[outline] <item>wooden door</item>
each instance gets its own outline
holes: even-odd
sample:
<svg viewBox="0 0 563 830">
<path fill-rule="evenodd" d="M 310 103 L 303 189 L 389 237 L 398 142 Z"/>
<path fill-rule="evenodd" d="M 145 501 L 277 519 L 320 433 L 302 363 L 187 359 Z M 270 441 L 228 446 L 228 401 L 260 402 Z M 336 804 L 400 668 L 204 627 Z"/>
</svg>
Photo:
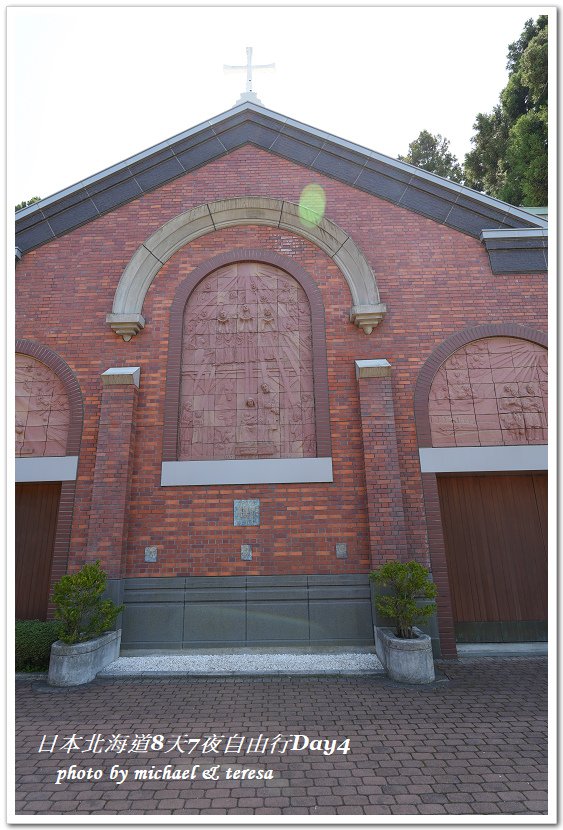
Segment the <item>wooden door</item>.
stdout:
<svg viewBox="0 0 563 830">
<path fill-rule="evenodd" d="M 547 474 L 527 474 L 523 475 L 492 475 L 438 476 L 438 485 L 457 642 L 507 642 L 545 640 L 547 636 Z"/>
<path fill-rule="evenodd" d="M 52 561 L 61 489 L 61 482 L 29 483 L 16 484 L 15 505 L 15 567 L 16 619 L 46 619 Z"/>
</svg>

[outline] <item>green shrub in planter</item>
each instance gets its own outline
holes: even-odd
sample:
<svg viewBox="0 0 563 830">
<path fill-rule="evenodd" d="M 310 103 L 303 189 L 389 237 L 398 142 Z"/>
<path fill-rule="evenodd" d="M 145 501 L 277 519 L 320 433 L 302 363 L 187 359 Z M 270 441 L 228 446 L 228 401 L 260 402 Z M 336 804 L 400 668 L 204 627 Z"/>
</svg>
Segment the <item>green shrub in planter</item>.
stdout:
<svg viewBox="0 0 563 830">
<path fill-rule="evenodd" d="M 414 637 L 412 629 L 415 623 L 431 616 L 437 610 L 434 602 L 419 605 L 416 601 L 421 599 L 430 600 L 435 598 L 437 591 L 436 587 L 429 577 L 429 571 L 416 561 L 404 562 L 394 560 L 387 563 L 377 570 L 370 573 L 370 580 L 383 587 L 391 589 L 391 594 L 377 596 L 375 600 L 376 608 L 385 616 L 395 621 L 396 627 L 396 635 L 400 638 L 410 639 Z"/>
<path fill-rule="evenodd" d="M 55 616 L 61 622 L 60 639 L 69 645 L 93 639 L 112 629 L 117 617 L 124 607 L 115 605 L 110 599 L 101 600 L 107 585 L 107 577 L 98 560 L 93 563 L 84 565 L 78 572 L 64 576 L 54 585 L 53 600 L 56 609 Z"/>
<path fill-rule="evenodd" d="M 16 620 L 15 629 L 15 671 L 44 671 L 48 670 L 50 653 L 52 643 L 59 639 L 60 624 L 56 621 L 24 620 Z"/>
</svg>

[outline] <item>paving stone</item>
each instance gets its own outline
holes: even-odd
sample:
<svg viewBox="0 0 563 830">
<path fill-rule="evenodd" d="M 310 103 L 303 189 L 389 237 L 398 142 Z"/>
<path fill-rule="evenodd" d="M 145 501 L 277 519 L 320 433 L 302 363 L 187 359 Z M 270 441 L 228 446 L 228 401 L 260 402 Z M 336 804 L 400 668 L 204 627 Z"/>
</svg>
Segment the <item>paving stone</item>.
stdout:
<svg viewBox="0 0 563 830">
<path fill-rule="evenodd" d="M 392 814 L 407 815 L 416 814 L 420 814 L 416 806 L 412 805 L 402 804 L 404 805 L 391 805 L 390 809 Z"/>
<path fill-rule="evenodd" d="M 353 815 L 363 815 L 364 811 L 362 807 L 356 806 L 357 807 L 351 806 L 336 806 L 336 814 Z M 284 810 L 284 814 L 288 811 Z"/>
<path fill-rule="evenodd" d="M 447 802 L 447 798 L 444 794 L 431 792 L 433 793 L 425 793 L 421 795 L 421 802 L 425 804 L 435 803 L 436 804 L 442 803 L 442 804 Z"/>
<path fill-rule="evenodd" d="M 443 814 L 447 812 L 442 804 L 420 804 L 418 807 L 419 812 L 422 814 Z"/>
<path fill-rule="evenodd" d="M 367 805 L 364 809 L 364 814 L 391 814 L 391 808 L 382 805 Z"/>
<path fill-rule="evenodd" d="M 51 801 L 34 801 L 32 802 L 16 803 L 15 808 L 16 814 L 23 812 L 27 813 L 31 811 L 35 813 L 44 813 L 52 811 L 53 805 Z"/>
<path fill-rule="evenodd" d="M 171 810 L 180 809 L 184 807 L 185 799 L 162 799 L 157 804 L 157 808 L 160 812 L 161 809 Z"/>
<path fill-rule="evenodd" d="M 547 811 L 547 798 L 540 800 L 528 800 L 524 802 L 527 809 L 533 812 L 543 813 Z"/>
<path fill-rule="evenodd" d="M 472 805 L 468 803 L 448 803 L 444 805 L 444 806 L 447 813 L 459 815 L 464 814 L 470 814 L 475 812 L 475 811 Z"/>
<path fill-rule="evenodd" d="M 290 799 L 287 797 L 269 797 L 264 799 L 264 807 L 285 807 L 290 805 Z"/>
<path fill-rule="evenodd" d="M 510 802 L 498 802 L 497 806 L 501 812 L 506 813 L 519 813 L 527 811 L 525 805 L 523 801 L 512 801 Z"/>
<path fill-rule="evenodd" d="M 250 808 L 238 807 L 234 807 L 229 810 L 229 815 L 236 814 L 254 814 L 254 809 Z M 182 814 L 186 811 L 182 810 L 178 810 L 173 812 L 175 813 Z"/>
<path fill-rule="evenodd" d="M 448 680 L 426 687 L 398 686 L 381 677 L 270 677 L 110 679 L 60 694 L 41 694 L 29 678 L 16 677 L 16 811 L 26 816 L 76 812 L 98 816 L 122 814 L 157 815 L 295 814 L 304 815 L 431 815 L 544 814 L 547 810 L 546 659 L 542 657 L 462 659 L 438 664 Z M 297 734 L 351 737 L 349 754 L 326 756 L 310 752 L 232 756 L 153 752 L 148 754 L 59 752 L 37 754 L 42 734 L 93 736 L 134 735 L 144 730 L 170 738 L 188 731 L 193 735 L 256 735 Z M 274 769 L 275 780 L 164 781 L 132 779 L 132 769 L 168 764 L 183 767 L 200 764 Z M 74 763 L 80 768 L 103 768 L 105 775 L 101 781 L 70 781 L 55 785 L 57 769 Z M 130 770 L 129 778 L 120 786 L 107 777 L 113 763 Z"/>
</svg>

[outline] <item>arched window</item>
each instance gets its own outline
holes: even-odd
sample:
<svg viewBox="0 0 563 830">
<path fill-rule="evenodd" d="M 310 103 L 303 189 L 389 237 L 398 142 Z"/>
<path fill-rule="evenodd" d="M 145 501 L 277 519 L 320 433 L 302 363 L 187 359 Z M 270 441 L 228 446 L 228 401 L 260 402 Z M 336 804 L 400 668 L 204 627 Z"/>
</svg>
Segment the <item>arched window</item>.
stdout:
<svg viewBox="0 0 563 830">
<path fill-rule="evenodd" d="M 432 445 L 436 447 L 547 444 L 547 350 L 539 344 L 514 337 L 488 337 L 469 342 L 446 359 L 434 377 L 429 396 L 429 411 Z"/>
<path fill-rule="evenodd" d="M 178 290 L 172 309 L 165 420 L 163 484 L 244 483 L 248 482 L 332 481 L 324 316 L 320 292 L 312 278 L 289 258 L 259 250 L 244 250 L 221 255 L 195 270 Z"/>
<path fill-rule="evenodd" d="M 295 279 L 278 267 L 258 262 L 240 262 L 229 264 L 209 274 L 191 294 L 184 313 L 180 401 L 179 460 L 316 457 L 311 323 L 309 302 L 303 289 Z"/>
<path fill-rule="evenodd" d="M 16 457 L 26 458 L 30 457 L 65 456 L 66 452 L 70 419 L 70 409 L 68 397 L 62 381 L 53 370 L 32 356 L 24 354 L 15 354 L 15 445 Z"/>
</svg>

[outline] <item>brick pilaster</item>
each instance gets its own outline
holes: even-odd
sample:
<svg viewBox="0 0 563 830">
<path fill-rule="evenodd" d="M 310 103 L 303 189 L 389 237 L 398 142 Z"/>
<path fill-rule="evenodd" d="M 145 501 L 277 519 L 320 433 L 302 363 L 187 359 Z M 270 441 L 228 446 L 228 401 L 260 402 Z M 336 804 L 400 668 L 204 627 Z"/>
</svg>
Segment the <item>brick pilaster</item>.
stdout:
<svg viewBox="0 0 563 830">
<path fill-rule="evenodd" d="M 123 574 L 126 547 L 131 473 L 134 449 L 135 427 L 140 368 L 112 368 L 102 374 L 103 387 L 98 436 L 87 547 L 89 559 L 99 559 L 102 567 L 110 578 L 120 578 Z"/>
<path fill-rule="evenodd" d="M 408 559 L 408 552 L 397 444 L 391 376 L 391 365 L 385 360 L 359 360 L 355 362 L 359 389 L 368 509 L 370 540 L 371 563 L 374 568 L 392 559 Z"/>
<path fill-rule="evenodd" d="M 433 579 L 437 588 L 437 617 L 440 640 L 441 656 L 447 658 L 457 658 L 457 653 L 453 613 L 442 524 L 436 473 L 422 473 L 422 479 L 427 528 L 431 557 L 431 564 Z"/>
</svg>

